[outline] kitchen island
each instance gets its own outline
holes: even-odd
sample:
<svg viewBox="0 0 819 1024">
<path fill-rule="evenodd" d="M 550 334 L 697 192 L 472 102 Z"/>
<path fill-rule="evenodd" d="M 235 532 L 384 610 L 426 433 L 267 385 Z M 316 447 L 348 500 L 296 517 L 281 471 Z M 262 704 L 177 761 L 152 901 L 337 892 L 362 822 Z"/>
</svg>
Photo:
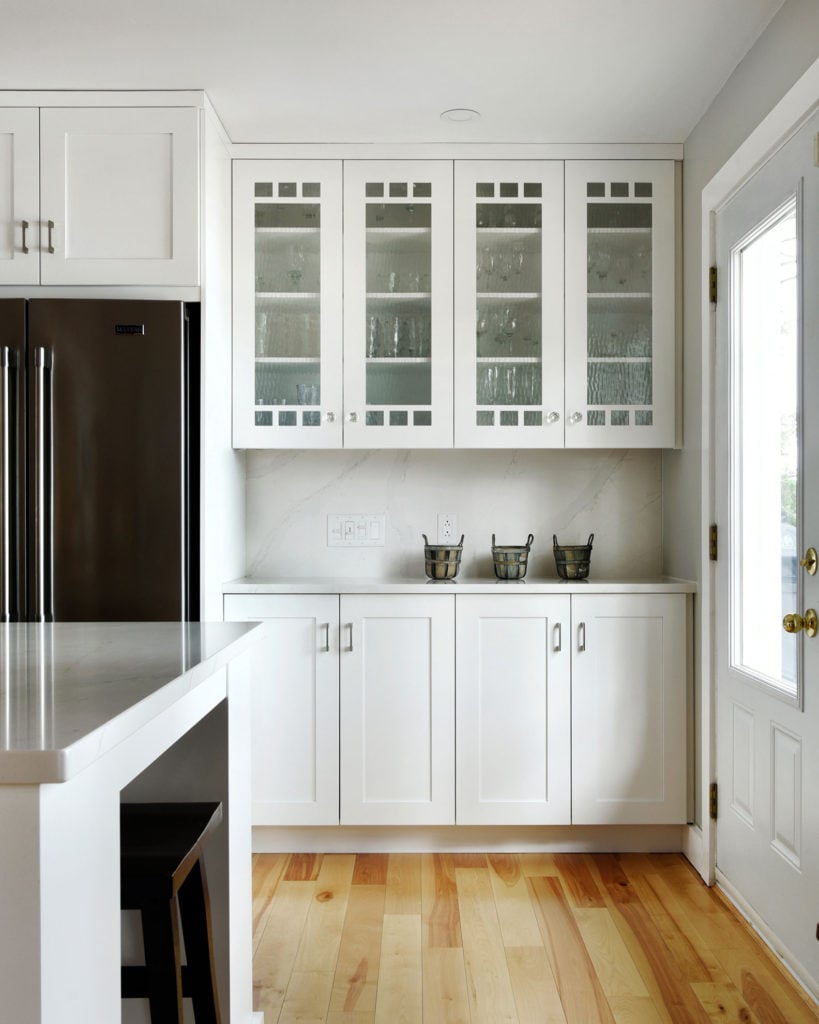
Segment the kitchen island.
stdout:
<svg viewBox="0 0 819 1024">
<path fill-rule="evenodd" d="M 250 650 L 258 627 L 237 623 L 59 623 L 0 624 L 0 1018 L 20 1024 L 83 1024 L 147 1019 L 142 1000 L 120 1000 L 120 964 L 141 959 L 130 922 L 119 910 L 119 806 L 121 801 L 222 800 L 226 817 L 206 850 L 214 935 L 214 950 L 223 1020 L 243 1024 L 252 1020 L 250 807 L 249 798 Z"/>
</svg>

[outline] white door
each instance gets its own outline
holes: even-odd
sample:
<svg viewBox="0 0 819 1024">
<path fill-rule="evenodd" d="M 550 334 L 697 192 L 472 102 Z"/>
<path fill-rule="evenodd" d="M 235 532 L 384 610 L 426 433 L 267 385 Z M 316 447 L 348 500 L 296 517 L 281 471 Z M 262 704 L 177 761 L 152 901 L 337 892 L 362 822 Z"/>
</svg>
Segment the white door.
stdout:
<svg viewBox="0 0 819 1024">
<path fill-rule="evenodd" d="M 2 108 L 0 112 L 0 284 L 39 284 L 39 198 L 39 112 L 37 108 Z"/>
<path fill-rule="evenodd" d="M 355 161 L 344 162 L 344 446 L 360 448 L 415 447 L 451 447 L 453 438 L 452 251 L 452 161 Z"/>
<path fill-rule="evenodd" d="M 456 600 L 456 729 L 457 777 L 456 820 L 461 825 L 496 824 L 569 824 L 571 820 L 571 745 L 570 596 L 505 594 L 500 596 L 459 595 Z"/>
<path fill-rule="evenodd" d="M 341 824 L 454 824 L 454 596 L 438 595 L 369 595 L 341 597 Z"/>
<path fill-rule="evenodd" d="M 819 117 L 812 118 L 717 215 L 718 275 L 716 389 L 716 470 L 720 555 L 716 570 L 717 779 L 719 786 L 717 865 L 719 877 L 749 904 L 810 978 L 819 986 L 819 798 L 819 639 L 811 628 L 790 634 L 783 630 L 783 617 L 819 608 L 819 578 L 799 564 L 809 546 L 819 547 L 819 344 L 819 172 L 813 162 Z"/>
<path fill-rule="evenodd" d="M 233 163 L 233 441 L 234 447 L 339 448 L 342 441 L 342 259 L 342 161 L 240 160 Z"/>
<path fill-rule="evenodd" d="M 687 722 L 686 596 L 677 594 L 576 595 L 572 596 L 572 824 L 684 824 L 687 820 L 686 726 Z"/>
<path fill-rule="evenodd" d="M 268 628 L 267 636 L 253 646 L 252 719 L 251 746 L 252 768 L 252 812 L 254 825 L 337 825 L 339 810 L 338 755 L 338 597 L 334 595 L 225 595 L 225 617 L 227 621 L 266 621 Z"/>
<path fill-rule="evenodd" d="M 41 283 L 53 284 L 198 285 L 199 241 L 198 110 L 191 108 L 43 108 L 40 115 L 41 202 L 40 209 Z"/>
</svg>

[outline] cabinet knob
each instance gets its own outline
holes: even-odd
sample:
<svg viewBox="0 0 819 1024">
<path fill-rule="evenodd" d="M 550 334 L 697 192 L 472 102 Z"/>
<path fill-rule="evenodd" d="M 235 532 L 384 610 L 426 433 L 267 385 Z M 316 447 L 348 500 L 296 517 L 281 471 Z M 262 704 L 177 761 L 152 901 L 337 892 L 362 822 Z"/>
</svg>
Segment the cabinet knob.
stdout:
<svg viewBox="0 0 819 1024">
<path fill-rule="evenodd" d="M 353 411 L 347 414 L 347 421 L 351 423 L 356 423 L 358 420 L 358 413 Z"/>
<path fill-rule="evenodd" d="M 583 417 L 582 413 L 578 412 L 573 412 L 569 417 L 569 423 L 576 424 L 582 421 Z"/>
<path fill-rule="evenodd" d="M 325 413 L 324 420 L 328 423 L 335 423 L 335 412 L 329 411 Z"/>
<path fill-rule="evenodd" d="M 551 411 L 547 416 L 545 421 L 549 424 L 553 424 L 559 421 L 560 415 L 555 411 Z"/>
</svg>

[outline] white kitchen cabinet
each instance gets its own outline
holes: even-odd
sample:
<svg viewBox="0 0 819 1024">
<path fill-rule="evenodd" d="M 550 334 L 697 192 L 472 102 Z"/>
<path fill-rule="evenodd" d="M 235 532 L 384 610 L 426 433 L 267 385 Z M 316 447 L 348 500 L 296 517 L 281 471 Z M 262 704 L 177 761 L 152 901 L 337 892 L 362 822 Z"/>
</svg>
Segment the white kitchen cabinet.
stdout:
<svg viewBox="0 0 819 1024">
<path fill-rule="evenodd" d="M 571 751 L 570 596 L 505 594 L 498 596 L 458 595 L 456 601 L 456 735 L 457 769 L 456 821 L 463 825 L 554 825 L 571 823 Z"/>
<path fill-rule="evenodd" d="M 267 621 L 269 634 L 253 648 L 252 727 L 252 812 L 254 825 L 335 825 L 339 819 L 339 681 L 338 646 L 339 596 L 226 595 L 225 600 L 225 620 Z"/>
<path fill-rule="evenodd" d="M 563 447 L 564 343 L 563 317 L 564 297 L 563 161 L 463 161 L 455 162 L 455 447 Z"/>
<path fill-rule="evenodd" d="M 234 163 L 233 198 L 233 364 L 233 440 L 236 447 L 327 448 L 342 446 L 342 166 L 340 161 L 238 161 Z"/>
<path fill-rule="evenodd" d="M 57 108 L 0 108 L 0 284 L 83 285 L 198 285 L 199 276 L 199 209 L 198 110 L 194 108 L 61 107 Z"/>
<path fill-rule="evenodd" d="M 566 346 L 565 447 L 674 447 L 676 426 L 675 257 L 675 167 L 671 161 L 567 161 L 566 166 L 566 267 Z"/>
<path fill-rule="evenodd" d="M 447 161 L 350 161 L 344 164 L 344 262 L 345 284 L 344 331 L 344 446 L 358 448 L 421 447 L 452 447 L 452 328 L 452 163 Z"/>
<path fill-rule="evenodd" d="M 0 108 L 0 285 L 37 284 L 39 280 L 39 253 L 38 240 L 39 218 L 38 175 L 39 145 L 39 116 L 37 108 Z"/>
<path fill-rule="evenodd" d="M 572 820 L 573 824 L 673 824 L 687 821 L 686 744 L 687 603 L 684 595 L 573 594 L 572 599 Z"/>
<path fill-rule="evenodd" d="M 341 595 L 341 823 L 352 825 L 441 825 L 454 823 L 455 772 L 454 753 L 454 597 L 450 595 L 372 595 Z"/>
</svg>

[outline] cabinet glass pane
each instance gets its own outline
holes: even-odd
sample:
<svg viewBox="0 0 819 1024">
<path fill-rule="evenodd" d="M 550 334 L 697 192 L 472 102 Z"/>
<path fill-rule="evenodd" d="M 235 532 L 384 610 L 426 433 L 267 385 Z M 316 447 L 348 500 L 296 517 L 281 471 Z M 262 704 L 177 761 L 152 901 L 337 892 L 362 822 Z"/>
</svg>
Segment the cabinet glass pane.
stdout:
<svg viewBox="0 0 819 1024">
<path fill-rule="evenodd" d="M 366 194 L 374 198 L 387 197 L 403 200 L 398 202 L 372 201 L 366 203 L 366 310 L 360 343 L 366 363 L 366 426 L 394 426 L 427 425 L 431 422 L 433 337 L 431 315 L 432 223 L 431 186 L 428 182 L 367 183 Z"/>
<path fill-rule="evenodd" d="M 485 427 L 538 426 L 542 425 L 542 413 L 523 412 L 528 407 L 540 407 L 542 403 L 542 277 L 542 187 L 540 182 L 520 182 L 498 181 L 477 183 L 475 191 L 476 266 L 475 377 L 476 425 Z M 497 418 L 488 407 L 508 406 Z M 529 202 L 509 202 L 505 199 L 525 197 Z"/>
<path fill-rule="evenodd" d="M 303 200 L 320 198 L 320 186 L 314 182 L 303 183 L 289 181 L 255 184 L 255 384 L 256 424 L 280 427 L 295 426 L 315 426 L 319 425 L 321 340 L 321 213 L 320 202 Z M 313 407 L 312 413 L 295 407 Z"/>
<path fill-rule="evenodd" d="M 653 361 L 652 250 L 653 210 L 651 202 L 633 201 L 637 198 L 651 198 L 651 184 L 616 181 L 588 183 L 587 212 L 587 378 L 588 426 L 651 426 L 652 418 L 649 408 L 653 401 Z M 638 414 L 620 406 L 641 408 Z"/>
</svg>

